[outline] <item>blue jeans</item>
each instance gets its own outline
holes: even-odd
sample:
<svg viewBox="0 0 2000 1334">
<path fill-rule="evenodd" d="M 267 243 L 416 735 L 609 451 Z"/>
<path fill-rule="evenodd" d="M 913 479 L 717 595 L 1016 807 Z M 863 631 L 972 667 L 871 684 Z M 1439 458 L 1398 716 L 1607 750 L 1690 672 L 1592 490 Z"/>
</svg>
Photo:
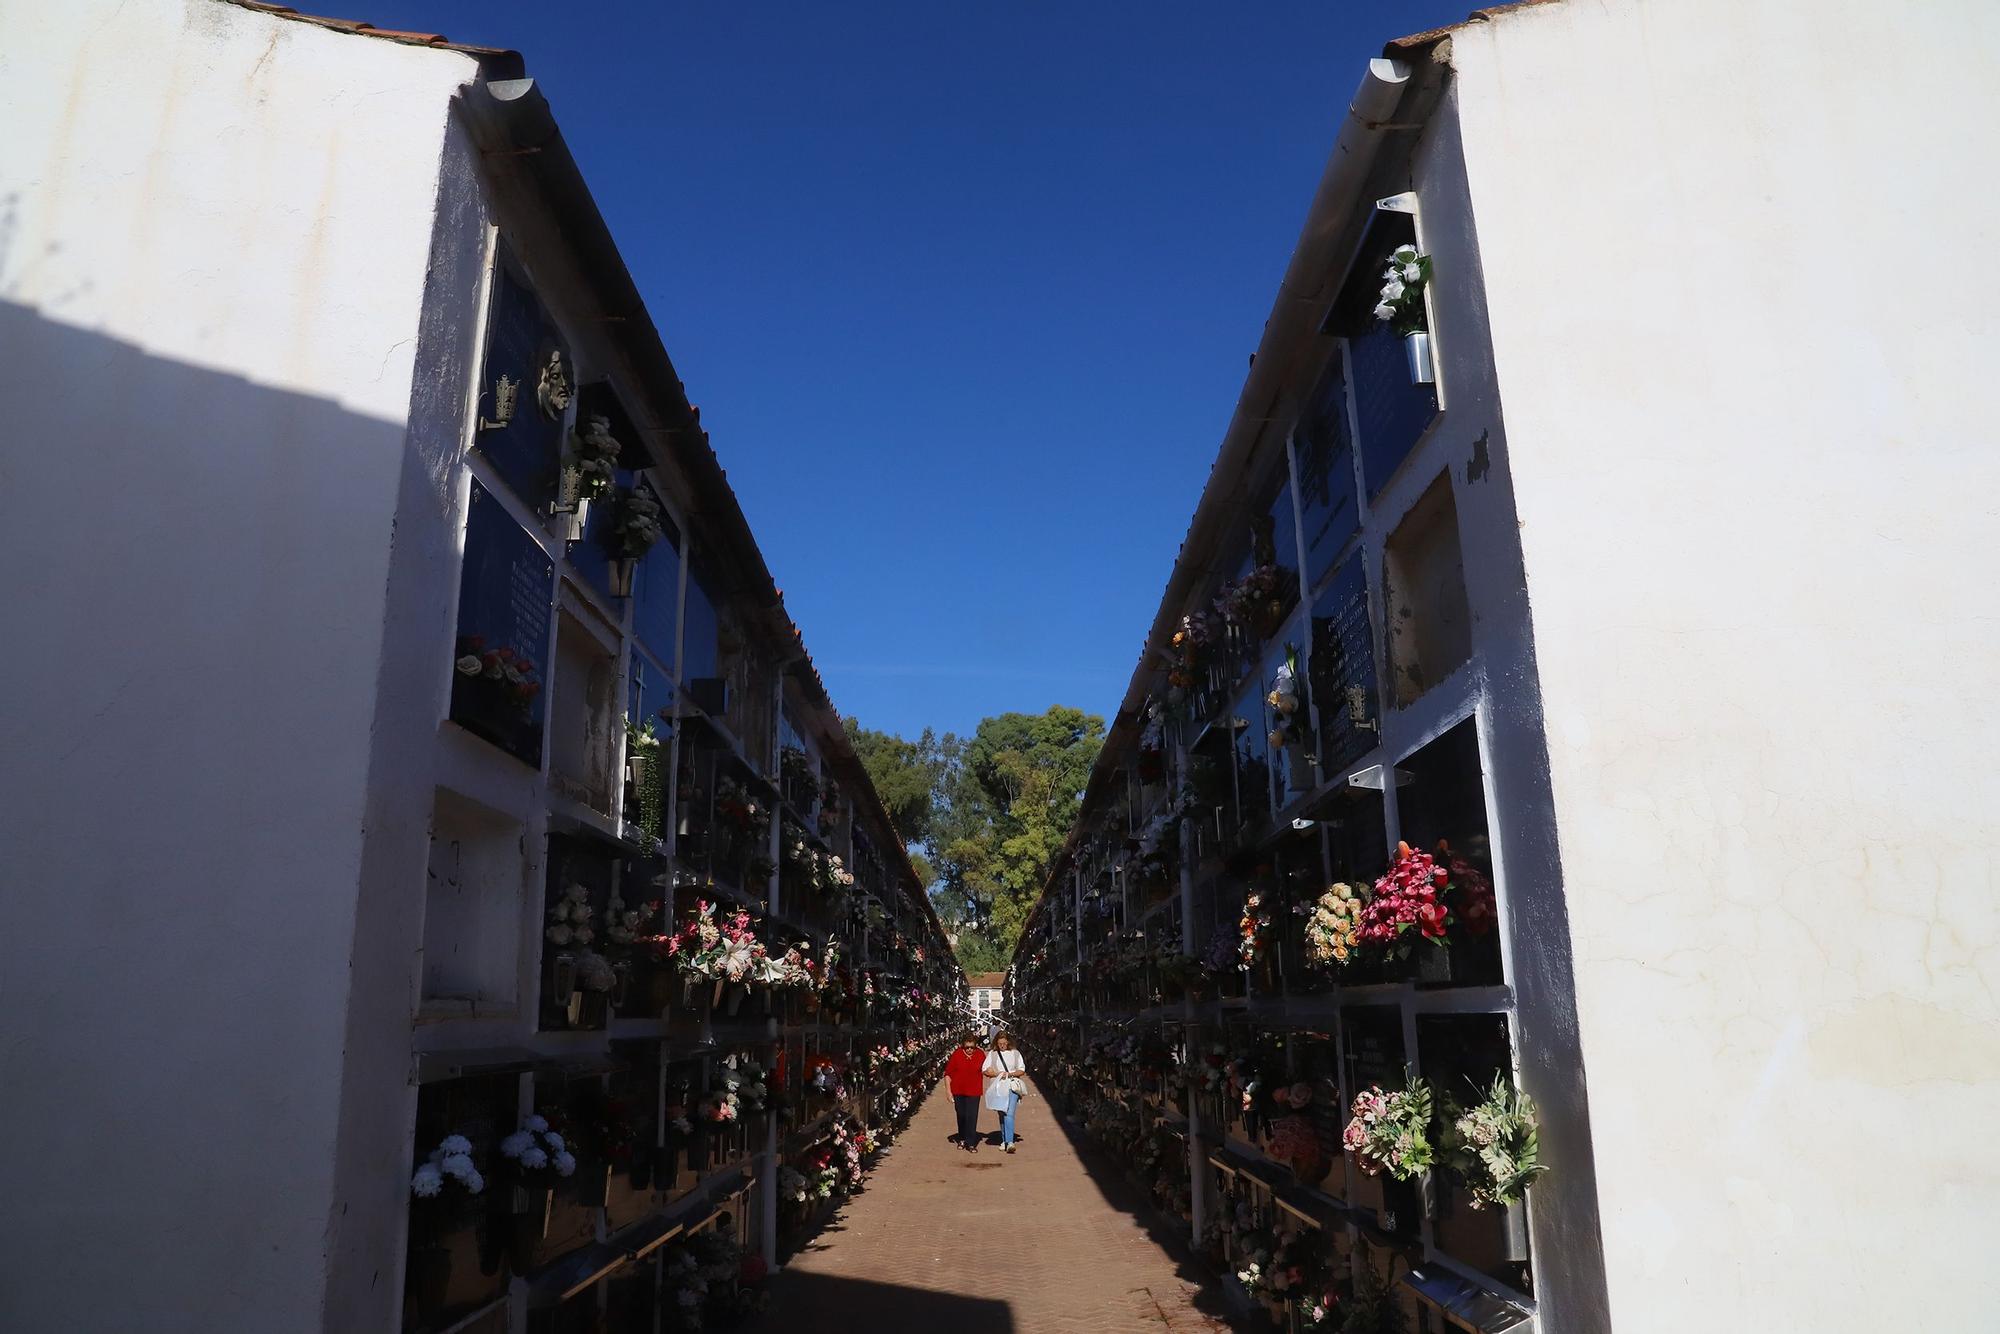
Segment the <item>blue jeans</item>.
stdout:
<svg viewBox="0 0 2000 1334">
<path fill-rule="evenodd" d="M 1013 1145 L 1015 1138 L 1015 1116 L 1020 1098 L 1020 1094 L 1009 1092 L 1006 1108 L 1001 1113 L 1002 1145 Z"/>
</svg>

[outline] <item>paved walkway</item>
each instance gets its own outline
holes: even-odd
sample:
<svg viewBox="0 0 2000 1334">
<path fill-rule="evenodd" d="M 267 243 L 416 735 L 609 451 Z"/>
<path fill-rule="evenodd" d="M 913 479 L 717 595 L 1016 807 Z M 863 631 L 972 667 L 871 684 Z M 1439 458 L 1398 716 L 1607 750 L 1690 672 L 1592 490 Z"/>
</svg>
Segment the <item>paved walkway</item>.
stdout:
<svg viewBox="0 0 2000 1334">
<path fill-rule="evenodd" d="M 950 1142 L 955 1126 L 950 1099 L 942 1085 L 929 1096 L 858 1195 L 775 1277 L 768 1330 L 813 1330 L 817 1334 L 876 1334 L 905 1330 L 941 1334 L 1064 1334 L 1068 1331 L 1211 1331 L 1228 1329 L 1216 1290 L 1188 1257 L 1184 1240 L 1149 1234 L 1136 1193 L 1078 1132 L 1065 1131 L 1040 1095 L 1025 1099 L 1016 1118 L 1021 1144 L 1011 1157 L 992 1143 L 969 1155 Z M 997 1114 L 982 1110 L 980 1123 L 997 1142 Z"/>
</svg>

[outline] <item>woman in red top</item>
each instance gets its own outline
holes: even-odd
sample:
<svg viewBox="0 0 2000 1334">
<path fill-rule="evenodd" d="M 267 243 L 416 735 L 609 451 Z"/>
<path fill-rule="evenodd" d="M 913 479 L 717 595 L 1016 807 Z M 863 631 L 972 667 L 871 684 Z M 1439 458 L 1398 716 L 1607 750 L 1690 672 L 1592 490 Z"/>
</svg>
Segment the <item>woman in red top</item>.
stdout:
<svg viewBox="0 0 2000 1334">
<path fill-rule="evenodd" d="M 950 1090 L 955 1106 L 958 1130 L 954 1137 L 961 1147 L 968 1152 L 976 1151 L 980 1139 L 977 1122 L 981 1098 L 984 1088 L 983 1071 L 986 1055 L 980 1048 L 975 1034 L 967 1032 L 947 1062 L 946 1071 Z"/>
</svg>

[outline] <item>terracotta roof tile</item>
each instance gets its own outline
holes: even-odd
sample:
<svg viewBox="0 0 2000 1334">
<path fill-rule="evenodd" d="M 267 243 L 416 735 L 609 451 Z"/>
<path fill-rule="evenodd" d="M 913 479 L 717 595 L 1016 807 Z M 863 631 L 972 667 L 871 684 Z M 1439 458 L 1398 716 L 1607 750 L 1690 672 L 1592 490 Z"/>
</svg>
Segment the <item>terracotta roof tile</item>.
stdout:
<svg viewBox="0 0 2000 1334">
<path fill-rule="evenodd" d="M 452 42 L 442 34 L 378 28 L 364 21 L 301 13 L 292 7 L 263 0 L 222 0 L 238 7 L 331 30 L 412 45 L 455 51 L 483 59 L 501 58 L 519 63 L 518 52 L 505 48 Z"/>
</svg>

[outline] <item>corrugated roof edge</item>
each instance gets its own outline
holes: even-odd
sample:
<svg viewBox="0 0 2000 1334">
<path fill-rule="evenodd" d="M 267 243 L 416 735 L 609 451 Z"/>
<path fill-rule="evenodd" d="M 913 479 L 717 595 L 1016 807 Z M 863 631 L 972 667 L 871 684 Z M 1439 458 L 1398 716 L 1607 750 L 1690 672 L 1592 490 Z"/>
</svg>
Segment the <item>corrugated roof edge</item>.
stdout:
<svg viewBox="0 0 2000 1334">
<path fill-rule="evenodd" d="M 524 70 L 524 60 L 517 51 L 506 48 L 453 42 L 441 34 L 379 28 L 364 21 L 344 19 L 303 13 L 288 6 L 260 0 L 220 0 L 237 7 L 333 31 L 433 49 L 448 50 L 471 56 L 488 66 L 492 77 L 518 77 Z"/>
</svg>

